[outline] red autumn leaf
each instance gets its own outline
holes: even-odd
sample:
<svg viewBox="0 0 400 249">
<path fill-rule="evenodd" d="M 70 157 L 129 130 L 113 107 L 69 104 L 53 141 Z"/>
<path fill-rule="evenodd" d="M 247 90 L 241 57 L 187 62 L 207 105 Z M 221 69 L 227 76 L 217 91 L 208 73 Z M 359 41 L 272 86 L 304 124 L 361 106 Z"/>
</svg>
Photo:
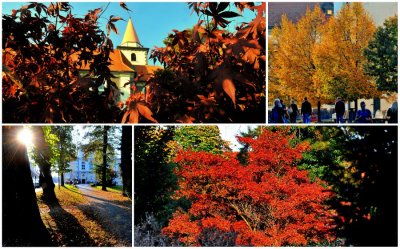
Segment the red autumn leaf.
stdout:
<svg viewBox="0 0 400 249">
<path fill-rule="evenodd" d="M 120 20 L 124 20 L 120 17 L 119 16 L 115 16 L 111 15 L 110 17 L 110 21 L 113 22 L 119 21 Z"/>
<path fill-rule="evenodd" d="M 124 2 L 121 2 L 119 3 L 120 7 L 121 7 L 126 10 L 129 11 L 131 11 Z"/>
<path fill-rule="evenodd" d="M 139 122 L 139 114 L 137 108 L 134 108 L 130 110 L 129 113 L 129 123 L 131 123 L 135 124 Z"/>
<path fill-rule="evenodd" d="M 106 26 L 107 34 L 108 37 L 110 34 L 111 29 L 114 33 L 119 34 L 118 31 L 118 30 L 115 25 L 111 20 L 111 19 L 107 22 Z"/>
<path fill-rule="evenodd" d="M 176 120 L 178 121 L 176 122 L 183 123 L 193 123 L 195 120 L 195 118 L 191 116 L 184 114 L 186 115 L 184 115 Z"/>
<path fill-rule="evenodd" d="M 156 121 L 152 116 L 153 114 L 151 110 L 143 103 L 137 103 L 136 108 L 137 106 L 137 109 L 141 115 L 147 119 L 152 122 L 157 123 L 157 119 Z"/>
<path fill-rule="evenodd" d="M 223 80 L 222 85 L 223 88 L 226 93 L 231 99 L 234 105 L 236 105 L 236 95 L 235 97 L 236 90 L 235 86 L 231 78 L 227 78 Z"/>
</svg>

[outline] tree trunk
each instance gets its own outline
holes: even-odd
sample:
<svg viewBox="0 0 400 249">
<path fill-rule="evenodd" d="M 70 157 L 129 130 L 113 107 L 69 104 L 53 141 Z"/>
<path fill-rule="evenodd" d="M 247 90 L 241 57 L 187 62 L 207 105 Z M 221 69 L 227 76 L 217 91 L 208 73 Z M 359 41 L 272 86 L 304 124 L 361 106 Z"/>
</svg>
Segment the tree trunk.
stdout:
<svg viewBox="0 0 400 249">
<path fill-rule="evenodd" d="M 103 135 L 103 159 L 102 176 L 102 189 L 103 191 L 107 191 L 106 184 L 107 184 L 106 180 L 107 162 L 107 154 L 108 138 L 108 134 L 109 126 L 104 126 Z"/>
<path fill-rule="evenodd" d="M 58 135 L 60 139 L 59 143 L 60 149 L 60 162 L 59 169 L 61 177 L 61 186 L 64 186 L 64 177 L 65 167 L 63 155 L 63 147 L 64 139 L 63 135 L 61 131 L 60 130 Z M 79 165 L 78 166 L 79 168 Z"/>
<path fill-rule="evenodd" d="M 51 246 L 51 239 L 49 234 L 41 219 L 31 175 L 31 171 L 26 148 L 24 145 L 18 143 L 15 138 L 22 127 L 15 126 L 11 127 L 3 126 L 2 159 L 3 187 L 3 198 L 2 202 L 3 220 L 3 224 L 2 228 L 3 234 L 2 240 L 4 246 Z"/>
<path fill-rule="evenodd" d="M 317 113 L 318 119 L 318 123 L 321 123 L 322 122 L 321 111 L 321 102 L 322 101 L 318 100 L 317 107 Z"/>
<path fill-rule="evenodd" d="M 43 190 L 42 198 L 49 200 L 55 200 L 56 196 L 54 191 L 55 185 L 52 178 L 51 173 L 50 154 L 50 149 L 44 137 L 44 133 L 42 127 L 38 126 L 31 127 L 36 135 L 35 146 L 37 151 L 35 153 L 39 154 L 37 157 L 41 159 L 38 163 L 39 169 L 40 169 L 39 182 Z"/>
<path fill-rule="evenodd" d="M 64 174 L 65 173 L 61 172 L 61 186 L 64 186 Z"/>
<path fill-rule="evenodd" d="M 121 150 L 121 166 L 120 164 L 122 178 L 123 188 L 122 195 L 132 197 L 132 127 L 130 126 L 124 126 L 122 127 Z"/>
</svg>

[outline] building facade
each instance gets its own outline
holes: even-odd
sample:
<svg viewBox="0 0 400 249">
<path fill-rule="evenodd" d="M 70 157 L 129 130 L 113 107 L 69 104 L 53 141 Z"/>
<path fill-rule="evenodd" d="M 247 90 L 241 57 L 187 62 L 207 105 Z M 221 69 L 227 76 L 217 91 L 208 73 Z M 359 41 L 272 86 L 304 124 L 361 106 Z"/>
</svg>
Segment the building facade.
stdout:
<svg viewBox="0 0 400 249">
<path fill-rule="evenodd" d="M 78 151 L 77 156 L 77 160 L 70 162 L 69 168 L 70 172 L 66 173 L 64 177 L 66 182 L 72 181 L 73 182 L 77 182 L 83 184 L 87 184 L 99 182 L 100 179 L 97 179 L 95 172 L 95 167 L 93 161 L 93 155 L 91 155 L 87 158 L 84 157 L 84 153 L 82 151 Z M 111 162 L 109 166 L 113 169 L 117 176 L 114 181 L 116 185 L 122 185 L 122 180 L 121 173 L 119 165 L 120 165 L 120 158 L 117 157 L 116 161 Z"/>
<path fill-rule="evenodd" d="M 333 2 L 269 2 L 268 7 L 268 29 L 269 33 L 273 28 L 277 26 L 279 27 L 281 23 L 282 16 L 285 15 L 288 19 L 294 23 L 301 19 L 306 13 L 307 9 L 312 10 L 317 6 L 321 7 L 322 12 L 326 14 L 327 17 L 334 15 L 334 6 Z"/>
<path fill-rule="evenodd" d="M 114 81 L 119 89 L 121 95 L 115 96 L 115 101 L 118 102 L 120 101 L 125 102 L 133 92 L 132 87 L 134 83 L 132 82 L 137 76 L 141 76 L 138 83 L 136 84 L 137 88 L 135 89 L 145 93 L 145 83 L 157 69 L 161 69 L 161 67 L 148 65 L 148 58 L 149 48 L 145 47 L 141 44 L 131 19 L 129 19 L 127 25 L 121 44 L 110 53 L 111 65 L 109 66 L 111 73 L 115 76 Z M 88 73 L 90 68 L 89 63 L 80 67 L 80 74 L 82 77 Z M 101 92 L 103 89 L 99 89 Z"/>
</svg>

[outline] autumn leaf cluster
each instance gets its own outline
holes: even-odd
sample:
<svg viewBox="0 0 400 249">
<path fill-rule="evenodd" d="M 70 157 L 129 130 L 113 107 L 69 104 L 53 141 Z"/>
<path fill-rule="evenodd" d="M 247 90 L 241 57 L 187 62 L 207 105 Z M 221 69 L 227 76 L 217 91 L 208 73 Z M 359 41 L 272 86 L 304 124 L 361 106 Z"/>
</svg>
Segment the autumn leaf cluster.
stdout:
<svg viewBox="0 0 400 249">
<path fill-rule="evenodd" d="M 33 123 L 56 122 L 116 122 L 120 120 L 121 111 L 115 104 L 115 96 L 120 94 L 109 68 L 111 61 L 109 56 L 113 49 L 113 45 L 108 35 L 112 31 L 117 32 L 114 23 L 122 18 L 111 15 L 106 24 L 107 34 L 99 27 L 98 21 L 104 10 L 100 8 L 90 11 L 82 18 L 74 17 L 70 4 L 65 2 L 47 4 L 41 3 L 31 3 L 13 11 L 11 15 L 3 14 L 3 36 L 2 40 L 3 72 L 2 76 L 3 108 L 4 122 L 29 122 Z M 89 64 L 89 69 L 88 75 L 80 75 L 80 69 Z M 104 87 L 104 91 L 98 90 Z"/>
<path fill-rule="evenodd" d="M 328 241 L 334 237 L 331 231 L 334 212 L 325 205 L 325 201 L 333 195 L 325 183 L 317 179 L 311 183 L 307 171 L 298 170 L 296 165 L 302 157 L 303 152 L 309 149 L 308 143 L 302 143 L 292 146 L 290 142 L 292 138 L 283 131 L 272 131 L 264 129 L 257 138 L 239 138 L 239 140 L 250 145 L 248 166 L 243 166 L 236 160 L 236 153 L 228 152 L 218 155 L 204 152 L 180 151 L 176 157 L 176 161 L 179 165 L 176 173 L 179 178 L 179 189 L 175 194 L 175 198 L 185 198 L 191 201 L 192 205 L 188 210 L 179 209 L 162 232 L 172 239 L 178 239 L 181 243 L 191 246 L 202 246 L 199 238 L 204 231 L 215 229 L 224 233 L 232 233 L 237 234 L 235 244 L 243 246 L 268 246 L 305 245 L 314 242 Z"/>
<path fill-rule="evenodd" d="M 295 23 L 289 20 L 286 16 L 282 17 L 281 26 L 274 28 L 269 42 L 270 46 L 269 53 L 269 92 L 270 100 L 280 96 L 294 99 L 300 101 L 306 96 L 313 102 L 320 100 L 326 102 L 333 102 L 339 96 L 347 100 L 353 100 L 361 98 L 379 97 L 379 92 L 373 77 L 367 74 L 364 69 L 368 62 L 364 52 L 375 31 L 375 26 L 373 21 L 360 3 L 346 3 L 335 16 L 326 16 L 318 6 L 313 10 L 307 10 L 306 14 Z"/>
<path fill-rule="evenodd" d="M 243 3 L 214 2 L 206 3 L 199 2 L 188 4 L 199 17 L 198 23 L 191 29 L 181 31 L 175 30 L 165 39 L 165 47 L 152 49 L 150 58 L 160 62 L 166 68 L 157 72 L 147 83 L 147 95 L 137 92 L 128 101 L 127 106 L 145 105 L 150 107 L 151 112 L 139 112 L 146 120 L 168 123 L 184 122 L 182 123 L 203 122 L 265 122 L 265 83 L 266 75 L 265 68 L 266 64 L 265 43 L 266 28 L 265 17 L 265 4 Z M 255 17 L 251 22 L 238 24 L 235 32 L 229 31 L 228 26 L 233 18 L 237 17 L 245 10 L 253 12 Z M 238 12 L 230 10 L 232 7 L 236 8 Z M 136 108 L 132 107 L 128 111 Z"/>
</svg>

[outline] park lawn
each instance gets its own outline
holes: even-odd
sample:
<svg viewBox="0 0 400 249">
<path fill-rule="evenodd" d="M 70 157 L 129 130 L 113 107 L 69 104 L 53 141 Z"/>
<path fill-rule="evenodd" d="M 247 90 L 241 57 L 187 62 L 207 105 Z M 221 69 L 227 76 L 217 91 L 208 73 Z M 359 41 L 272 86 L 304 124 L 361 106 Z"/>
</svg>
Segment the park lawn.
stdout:
<svg viewBox="0 0 400 249">
<path fill-rule="evenodd" d="M 41 217 L 53 240 L 54 246 L 83 246 L 87 247 L 108 246 L 115 246 L 119 242 L 107 232 L 93 217 L 97 217 L 97 215 L 90 207 L 85 197 L 80 193 L 79 189 L 71 185 L 66 185 L 60 188 L 56 185 L 55 192 L 59 203 L 47 203 L 41 199 L 42 192 L 37 192 L 37 199 Z"/>
<path fill-rule="evenodd" d="M 107 190 L 111 192 L 120 193 L 122 193 L 122 186 L 113 186 L 111 187 L 107 187 Z M 95 186 L 95 188 L 99 189 L 100 191 L 102 187 L 100 186 Z"/>
</svg>

